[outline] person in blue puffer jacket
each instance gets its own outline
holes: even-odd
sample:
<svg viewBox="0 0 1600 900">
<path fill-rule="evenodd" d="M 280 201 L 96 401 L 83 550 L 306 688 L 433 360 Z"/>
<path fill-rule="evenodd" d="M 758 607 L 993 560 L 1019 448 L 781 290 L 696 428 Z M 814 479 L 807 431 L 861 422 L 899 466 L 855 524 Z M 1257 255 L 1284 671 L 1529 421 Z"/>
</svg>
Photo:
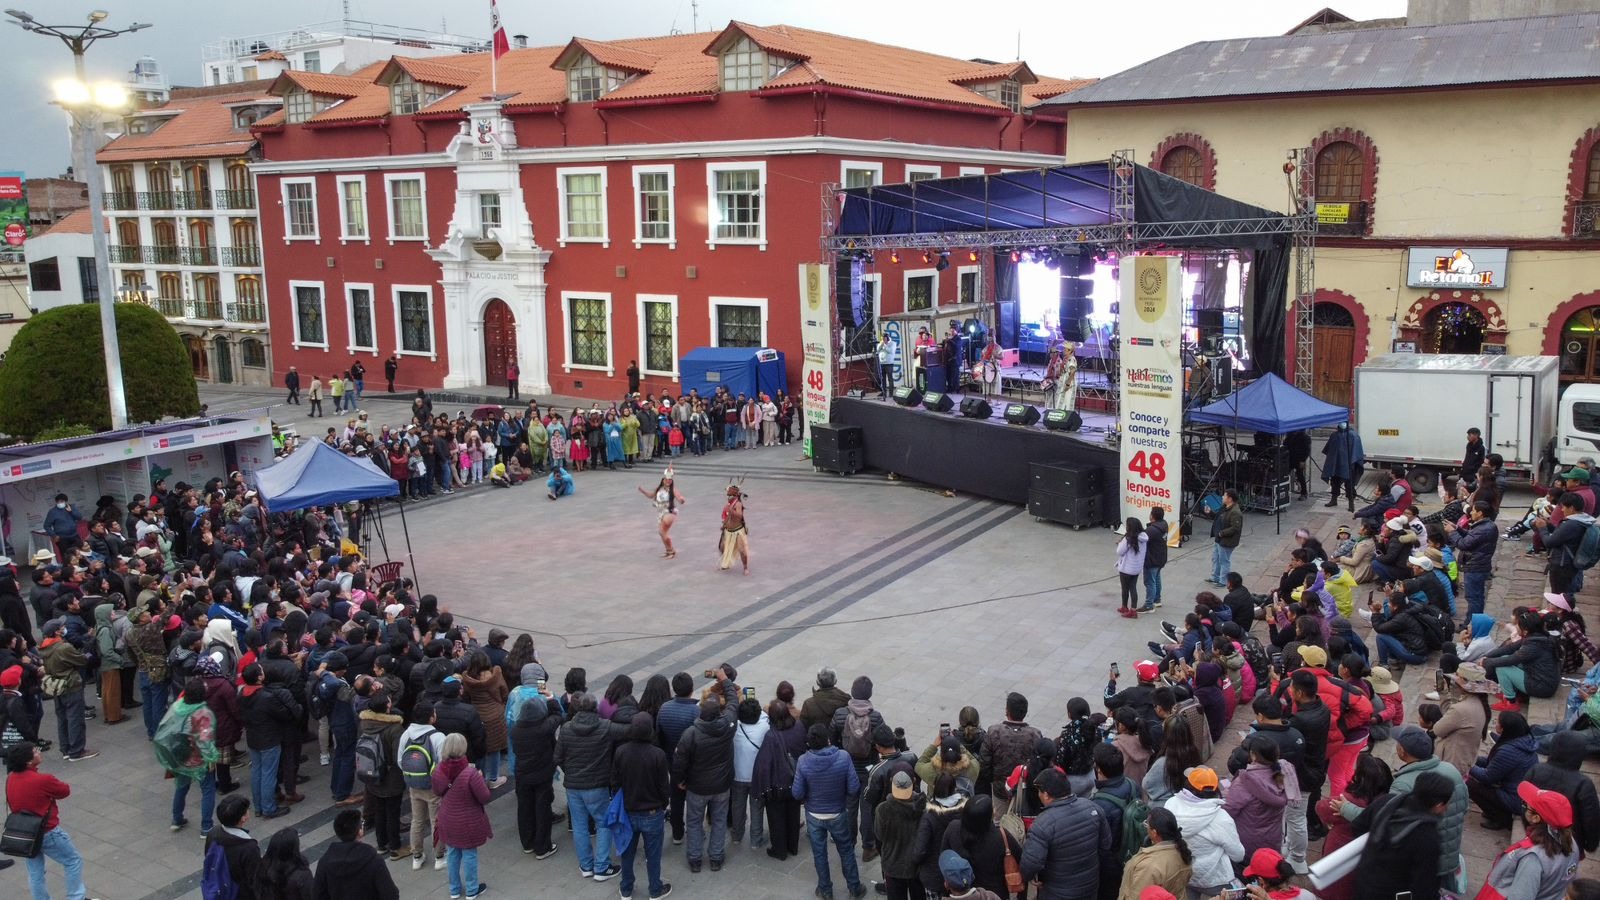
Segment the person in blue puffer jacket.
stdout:
<svg viewBox="0 0 1600 900">
<path fill-rule="evenodd" d="M 816 847 L 819 833 L 824 852 L 814 854 L 818 883 L 816 892 L 819 897 L 833 897 L 831 871 L 825 851 L 827 838 L 831 837 L 837 849 L 850 898 L 861 898 L 867 893 L 861 882 L 854 850 L 854 842 L 845 813 L 847 799 L 860 791 L 860 783 L 849 755 L 839 748 L 831 745 L 828 725 L 815 724 L 807 732 L 807 752 L 797 764 L 791 790 L 792 796 L 805 806 L 805 825 Z"/>
<path fill-rule="evenodd" d="M 1486 814 L 1482 825 L 1491 830 L 1509 830 L 1515 817 L 1521 813 L 1524 804 L 1517 794 L 1518 787 L 1538 760 L 1535 739 L 1531 734 L 1527 720 L 1520 712 L 1504 711 L 1499 714 L 1492 737 L 1495 745 L 1486 757 L 1480 757 L 1468 772 L 1467 785 L 1469 798 Z"/>
</svg>

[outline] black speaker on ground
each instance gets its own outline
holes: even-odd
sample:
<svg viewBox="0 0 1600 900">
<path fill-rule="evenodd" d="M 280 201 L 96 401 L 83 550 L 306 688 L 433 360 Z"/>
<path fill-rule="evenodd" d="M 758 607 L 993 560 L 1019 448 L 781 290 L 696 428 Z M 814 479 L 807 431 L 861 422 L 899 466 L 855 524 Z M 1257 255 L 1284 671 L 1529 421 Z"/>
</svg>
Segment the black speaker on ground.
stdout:
<svg viewBox="0 0 1600 900">
<path fill-rule="evenodd" d="M 1101 497 L 1104 480 L 1104 470 L 1098 467 L 1061 463 L 1044 463 L 1034 462 L 1029 464 L 1030 476 L 1030 493 L 1052 494 L 1071 499 Z"/>
<path fill-rule="evenodd" d="M 1027 404 L 1018 404 L 1014 403 L 1007 405 L 1004 416 L 1006 421 L 1011 424 L 1029 426 L 1037 424 L 1040 419 L 1040 414 L 1037 408 Z"/>
<path fill-rule="evenodd" d="M 924 394 L 922 401 L 923 407 L 931 411 L 941 413 L 950 412 L 954 406 L 954 402 L 949 395 L 941 392 L 931 391 Z"/>
<path fill-rule="evenodd" d="M 1042 420 L 1045 427 L 1052 431 L 1075 431 L 1082 427 L 1082 417 L 1074 410 L 1049 409 L 1045 412 Z"/>
<path fill-rule="evenodd" d="M 988 419 L 992 417 L 993 410 L 982 397 L 968 397 L 963 399 L 960 405 L 960 413 L 963 417 L 978 419 Z"/>
<path fill-rule="evenodd" d="M 902 406 L 913 407 L 920 405 L 923 398 L 923 392 L 914 387 L 904 386 L 893 391 L 893 396 L 896 403 Z"/>
<path fill-rule="evenodd" d="M 811 435 L 813 454 L 851 450 L 861 450 L 864 446 L 864 431 L 860 426 L 824 423 L 811 426 Z"/>
<path fill-rule="evenodd" d="M 859 448 L 819 451 L 814 446 L 812 460 L 815 469 L 848 475 L 865 469 L 864 458 L 864 450 Z"/>
</svg>

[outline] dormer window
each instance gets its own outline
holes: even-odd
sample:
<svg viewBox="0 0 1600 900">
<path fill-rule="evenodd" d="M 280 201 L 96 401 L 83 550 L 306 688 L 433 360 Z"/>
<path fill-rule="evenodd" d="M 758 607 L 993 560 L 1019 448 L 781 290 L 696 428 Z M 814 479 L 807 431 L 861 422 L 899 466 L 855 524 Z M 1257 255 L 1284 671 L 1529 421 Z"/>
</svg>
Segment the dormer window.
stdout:
<svg viewBox="0 0 1600 900">
<path fill-rule="evenodd" d="M 128 133 L 137 135 L 149 133 L 150 128 L 150 124 L 147 120 L 139 119 L 134 119 L 129 121 L 128 128 Z"/>
<path fill-rule="evenodd" d="M 418 82 L 408 75 L 401 75 L 390 84 L 391 112 L 395 115 L 407 115 L 414 114 L 443 98 L 448 91 L 440 86 Z"/>
<path fill-rule="evenodd" d="M 745 91 L 758 89 L 785 67 L 784 61 L 771 56 L 747 36 L 742 36 L 721 55 L 721 90 L 726 91 Z"/>
<path fill-rule="evenodd" d="M 302 89 L 297 89 L 287 92 L 284 96 L 285 119 L 288 124 L 295 124 L 306 122 L 329 105 L 325 99 L 316 96 Z"/>
<path fill-rule="evenodd" d="M 583 54 L 567 70 L 569 102 L 585 102 L 597 100 L 621 85 L 627 78 L 621 70 L 604 67 L 592 56 Z"/>
<path fill-rule="evenodd" d="M 1013 112 L 1021 112 L 1021 83 L 1014 79 L 1005 79 L 978 84 L 974 86 L 974 90 L 981 95 L 1004 105 Z"/>
<path fill-rule="evenodd" d="M 234 126 L 235 130 L 247 130 L 256 122 L 260 115 L 259 110 L 253 109 L 243 109 L 235 112 L 234 117 Z"/>
</svg>

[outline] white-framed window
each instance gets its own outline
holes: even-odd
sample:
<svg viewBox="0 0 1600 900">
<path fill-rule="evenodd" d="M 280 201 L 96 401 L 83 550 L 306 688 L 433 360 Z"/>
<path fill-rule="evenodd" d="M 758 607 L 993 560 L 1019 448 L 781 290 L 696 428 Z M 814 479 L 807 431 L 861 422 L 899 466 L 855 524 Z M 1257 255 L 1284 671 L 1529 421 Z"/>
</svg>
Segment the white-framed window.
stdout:
<svg viewBox="0 0 1600 900">
<path fill-rule="evenodd" d="M 478 194 L 478 223 L 481 231 L 492 228 L 498 230 L 502 225 L 501 195 L 496 192 L 486 192 Z"/>
<path fill-rule="evenodd" d="M 340 200 L 340 214 L 341 240 L 367 241 L 369 237 L 366 196 L 366 181 L 364 175 L 340 176 L 336 179 Z"/>
<path fill-rule="evenodd" d="M 634 191 L 635 247 L 648 243 L 666 244 L 675 249 L 675 166 L 671 165 L 633 166 Z"/>
<path fill-rule="evenodd" d="M 556 170 L 561 210 L 561 234 L 558 242 L 561 247 L 570 242 L 599 243 L 609 248 L 609 240 L 606 210 L 607 184 L 607 169 L 603 167 L 561 167 Z"/>
<path fill-rule="evenodd" d="M 312 73 L 320 73 L 322 70 L 321 66 L 320 51 L 314 50 L 306 51 L 303 55 L 302 67 L 304 71 Z"/>
<path fill-rule="evenodd" d="M 974 90 L 978 93 L 992 100 L 999 102 L 1015 113 L 1021 110 L 1021 85 L 1016 79 L 1004 79 L 975 85 Z"/>
<path fill-rule="evenodd" d="M 982 166 L 961 166 L 959 169 L 959 176 L 980 176 L 986 174 L 986 169 Z"/>
<path fill-rule="evenodd" d="M 424 356 L 434 360 L 438 357 L 434 333 L 433 288 L 428 285 L 395 285 L 391 288 L 395 321 L 396 345 L 399 355 Z"/>
<path fill-rule="evenodd" d="M 321 108 L 313 95 L 302 89 L 293 89 L 284 94 L 285 119 L 288 124 L 297 124 L 307 121 L 318 112 Z"/>
<path fill-rule="evenodd" d="M 402 74 L 390 84 L 391 113 L 395 115 L 407 115 L 419 112 L 445 96 L 449 91 L 440 86 L 418 82 L 410 76 Z"/>
<path fill-rule="evenodd" d="M 369 283 L 347 283 L 345 287 L 347 330 L 349 337 L 347 349 L 351 351 L 362 351 L 377 352 L 377 347 L 374 308 L 374 286 Z"/>
<path fill-rule="evenodd" d="M 677 324 L 678 299 L 676 295 L 640 294 L 637 297 L 639 334 L 639 359 L 641 372 L 650 375 L 678 377 L 678 347 Z"/>
<path fill-rule="evenodd" d="M 881 314 L 881 273 L 861 275 L 862 297 L 866 319 L 858 326 L 849 323 L 843 327 L 844 348 L 842 358 L 845 362 L 875 356 L 879 318 Z M 848 298 L 841 297 L 839 302 L 848 302 Z"/>
<path fill-rule="evenodd" d="M 315 180 L 311 178 L 283 179 L 281 185 L 284 214 L 286 242 L 296 240 L 319 240 L 316 187 Z"/>
<path fill-rule="evenodd" d="M 712 342 L 714 347 L 767 347 L 767 299 L 758 298 L 709 297 L 708 302 Z"/>
<path fill-rule="evenodd" d="M 427 229 L 424 179 L 421 173 L 389 174 L 384 175 L 387 196 L 389 243 L 404 240 L 414 240 L 427 241 Z"/>
<path fill-rule="evenodd" d="M 845 188 L 856 188 L 876 186 L 883 184 L 884 171 L 883 162 L 869 162 L 845 160 L 840 163 L 840 184 Z"/>
<path fill-rule="evenodd" d="M 939 272 L 932 268 L 903 270 L 903 310 L 907 312 L 936 309 L 938 301 Z"/>
<path fill-rule="evenodd" d="M 943 178 L 943 168 L 938 165 L 927 165 L 905 164 L 905 181 L 910 182 Z"/>
<path fill-rule="evenodd" d="M 621 85 L 628 77 L 620 70 L 604 67 L 590 55 L 582 54 L 567 70 L 568 96 L 569 102 L 585 102 L 597 100 Z"/>
<path fill-rule="evenodd" d="M 975 264 L 956 267 L 957 293 L 956 303 L 961 304 L 969 304 L 981 302 L 982 298 L 982 287 L 981 280 L 982 266 Z M 961 253 L 966 254 L 964 249 Z"/>
<path fill-rule="evenodd" d="M 568 372 L 577 369 L 604 371 L 608 376 L 614 373 L 611 336 L 610 331 L 612 297 L 610 293 L 599 293 L 563 291 L 561 295 L 565 354 L 563 369 Z"/>
<path fill-rule="evenodd" d="M 720 244 L 754 244 L 766 249 L 766 163 L 762 161 L 707 164 L 708 191 L 710 198 L 708 222 L 709 234 L 707 244 L 713 248 Z"/>
<path fill-rule="evenodd" d="M 315 347 L 327 350 L 328 346 L 324 287 L 323 282 L 299 281 L 290 280 L 289 291 L 293 306 L 293 344 L 294 348 Z"/>
<path fill-rule="evenodd" d="M 770 56 L 758 45 L 746 36 L 742 36 L 728 47 L 720 57 L 720 82 L 722 91 L 746 91 L 758 89 L 770 78 L 782 71 L 784 64 L 782 60 Z"/>
</svg>

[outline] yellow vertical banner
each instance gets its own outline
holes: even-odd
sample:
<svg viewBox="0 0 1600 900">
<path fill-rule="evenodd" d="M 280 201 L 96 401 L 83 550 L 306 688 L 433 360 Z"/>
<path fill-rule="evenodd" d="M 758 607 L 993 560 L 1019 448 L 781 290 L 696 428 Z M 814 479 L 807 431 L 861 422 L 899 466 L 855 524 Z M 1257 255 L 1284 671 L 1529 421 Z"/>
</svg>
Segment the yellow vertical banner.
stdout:
<svg viewBox="0 0 1600 900">
<path fill-rule="evenodd" d="M 1122 258 L 1119 271 L 1120 301 L 1119 323 L 1122 381 L 1119 407 L 1122 516 L 1146 520 L 1151 507 L 1163 507 L 1171 524 L 1168 542 L 1176 546 L 1181 536 L 1175 512 L 1181 500 L 1183 371 L 1182 360 L 1182 271 L 1176 256 L 1136 256 Z"/>
<path fill-rule="evenodd" d="M 833 376 L 833 335 L 829 283 L 829 267 L 821 264 L 800 264 L 799 271 L 801 330 L 803 349 L 802 386 L 800 393 L 805 420 L 809 427 L 829 422 Z M 812 428 L 806 427 L 804 449 L 808 457 L 812 455 Z"/>
</svg>

